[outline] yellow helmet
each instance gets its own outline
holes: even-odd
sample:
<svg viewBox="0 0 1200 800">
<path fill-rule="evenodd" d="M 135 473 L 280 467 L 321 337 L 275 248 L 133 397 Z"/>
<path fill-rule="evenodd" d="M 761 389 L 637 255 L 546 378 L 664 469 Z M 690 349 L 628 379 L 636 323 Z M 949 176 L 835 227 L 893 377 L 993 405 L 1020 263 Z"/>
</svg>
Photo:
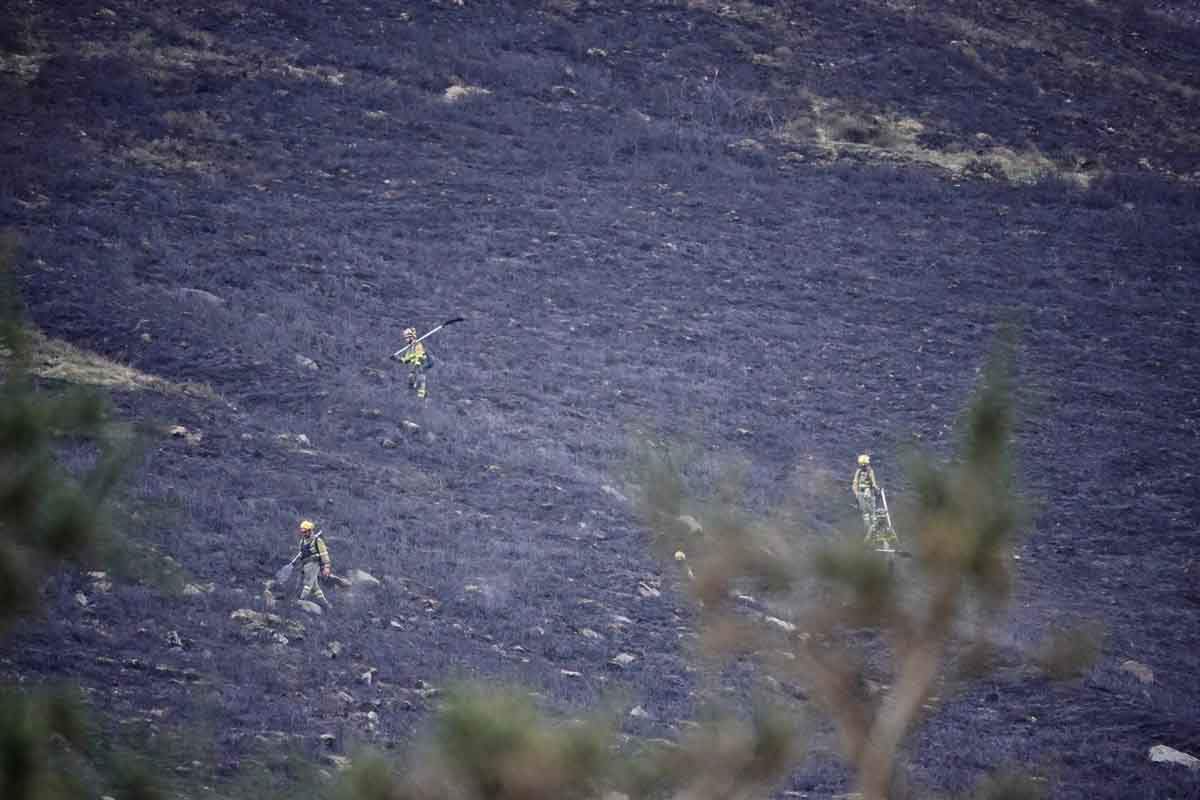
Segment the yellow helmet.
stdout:
<svg viewBox="0 0 1200 800">
<path fill-rule="evenodd" d="M 866 466 L 870 464 L 870 458 L 868 454 L 862 454 L 858 456 L 857 463 L 861 466 Z"/>
<path fill-rule="evenodd" d="M 403 335 L 407 338 L 416 338 L 417 332 L 415 328 L 409 327 L 404 330 Z"/>
<path fill-rule="evenodd" d="M 315 528 L 315 524 L 311 520 L 305 519 L 300 522 L 299 527 L 299 531 L 306 533 L 313 531 Z"/>
</svg>

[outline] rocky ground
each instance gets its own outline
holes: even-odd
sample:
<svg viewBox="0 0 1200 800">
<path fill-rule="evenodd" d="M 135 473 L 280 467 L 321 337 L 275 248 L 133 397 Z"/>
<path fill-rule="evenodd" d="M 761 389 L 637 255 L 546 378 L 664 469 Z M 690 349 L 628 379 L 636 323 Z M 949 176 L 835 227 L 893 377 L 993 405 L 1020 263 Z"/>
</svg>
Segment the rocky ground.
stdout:
<svg viewBox="0 0 1200 800">
<path fill-rule="evenodd" d="M 1057 798 L 1200 797 L 1200 772 L 1149 761 L 1153 744 L 1200 754 L 1196 461 L 1200 453 L 1196 267 L 1200 266 L 1200 28 L 1183 3 L 805 0 L 801 2 L 332 3 L 301 0 L 196 4 L 23 0 L 0 20 L 0 222 L 22 240 L 18 272 L 33 321 L 53 340 L 41 359 L 48 391 L 68 380 L 107 380 L 117 411 L 160 430 L 124 490 L 115 518 L 136 544 L 172 558 L 180 592 L 88 570 L 63 574 L 45 588 L 47 611 L 2 645 L 0 672 L 11 681 L 78 681 L 114 739 L 151 742 L 197 795 L 225 792 L 257 764 L 281 787 L 297 777 L 280 749 L 337 762 L 362 742 L 398 749 L 413 739 L 451 679 L 521 681 L 566 715 L 623 692 L 629 738 L 677 737 L 703 700 L 691 654 L 696 621 L 677 585 L 682 573 L 652 559 L 623 477 L 631 433 L 654 430 L 699 442 L 698 481 L 726 458 L 749 458 L 746 504 L 757 511 L 799 496 L 818 536 L 854 530 L 848 483 L 857 452 L 871 451 L 889 495 L 901 503 L 908 488 L 899 457 L 911 442 L 942 458 L 952 454 L 955 419 L 1001 326 L 1019 329 L 1019 473 L 1030 507 L 1001 669 L 990 679 L 940 697 L 910 741 L 904 770 L 927 793 L 963 791 L 996 765 L 1031 769 Z M 319 520 L 340 573 L 360 569 L 379 581 L 332 591 L 333 614 L 310 616 L 268 580 L 293 553 L 298 518 Z M 1024 659 L 1054 629 L 1093 621 L 1106 631 L 1099 660 L 1078 679 L 1053 683 Z M 431 339 L 430 399 L 418 403 L 389 357 L 408 324 L 424 330 L 456 314 L 468 318 Z M 849 789 L 834 745 L 820 742 L 779 792 L 788 797 L 827 797 Z M 748 663 L 726 672 L 729 696 L 746 697 L 756 674 Z M 81 351 L 110 359 L 83 371 Z"/>
</svg>

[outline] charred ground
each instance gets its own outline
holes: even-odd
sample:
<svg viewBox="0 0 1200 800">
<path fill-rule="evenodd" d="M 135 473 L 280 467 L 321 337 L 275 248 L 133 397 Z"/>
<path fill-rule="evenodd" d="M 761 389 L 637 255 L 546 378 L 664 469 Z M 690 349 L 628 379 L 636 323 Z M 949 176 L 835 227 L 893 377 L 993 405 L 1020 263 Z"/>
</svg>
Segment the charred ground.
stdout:
<svg viewBox="0 0 1200 800">
<path fill-rule="evenodd" d="M 811 497 L 802 509 L 826 536 L 854 517 L 845 486 L 856 452 L 871 451 L 894 498 L 906 492 L 898 456 L 909 441 L 949 456 L 955 417 L 1001 324 L 1020 328 L 1020 474 L 1034 511 L 1022 549 L 1006 667 L 987 683 L 943 697 L 912 741 L 906 767 L 917 786 L 960 791 L 995 764 L 1020 764 L 1048 778 L 1055 797 L 1182 797 L 1200 794 L 1196 776 L 1146 762 L 1152 743 L 1200 753 L 1195 466 L 1200 453 L 1197 312 L 1200 33 L 1195 13 L 1177 4 L 960 2 L 636 3 L 161 3 L 29 2 L 8 8 L 0 25 L 0 220 L 22 237 L 20 276 L 33 321 L 46 333 L 194 391 L 112 390 L 120 414 L 200 433 L 153 442 L 117 513 L 131 537 L 173 557 L 202 594 L 172 595 L 146 585 L 66 573 L 46 588 L 47 613 L 4 644 L 2 668 L 10 679 L 80 681 L 112 731 L 151 731 L 160 743 L 200 730 L 209 755 L 188 779 L 229 779 L 288 736 L 311 754 L 363 740 L 394 747 L 412 738 L 449 676 L 523 681 L 568 714 L 622 690 L 654 718 L 628 720 L 630 735 L 674 737 L 701 702 L 689 654 L 695 622 L 619 493 L 629 430 L 652 428 L 702 441 L 698 479 L 726 453 L 752 460 L 747 505 L 761 509 L 796 497 L 833 475 L 836 495 Z M 277 608 L 306 627 L 286 645 L 249 635 L 230 613 L 262 606 L 263 583 L 291 554 L 297 517 L 320 519 L 339 567 L 366 569 L 384 580 L 377 592 L 320 620 Z M 1055 625 L 1097 619 L 1108 630 L 1100 660 L 1083 678 L 1060 685 L 1016 664 Z M 387 358 L 405 325 L 427 327 L 458 313 L 470 318 L 432 340 L 431 400 L 418 405 Z M 821 745 L 782 790 L 818 797 L 846 790 L 847 774 Z M 1156 680 L 1145 686 L 1117 666 L 1130 657 L 1153 667 Z M 740 664 L 726 676 L 731 694 L 745 696 L 753 669 Z M 621 671 L 606 665 L 620 651 L 638 658 Z"/>
</svg>

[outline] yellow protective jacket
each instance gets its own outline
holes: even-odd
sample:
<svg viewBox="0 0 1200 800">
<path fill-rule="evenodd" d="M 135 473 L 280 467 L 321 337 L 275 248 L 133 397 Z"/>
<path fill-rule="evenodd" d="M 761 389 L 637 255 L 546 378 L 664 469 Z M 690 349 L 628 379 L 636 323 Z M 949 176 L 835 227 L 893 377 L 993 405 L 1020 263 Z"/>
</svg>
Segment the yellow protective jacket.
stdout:
<svg viewBox="0 0 1200 800">
<path fill-rule="evenodd" d="M 418 342 L 404 352 L 400 359 L 401 363 L 412 364 L 418 366 L 424 366 L 426 359 L 426 353 L 423 343 Z"/>
<path fill-rule="evenodd" d="M 302 538 L 300 544 L 300 551 L 298 561 L 302 564 L 315 560 L 319 560 L 322 568 L 331 568 L 331 559 L 326 545 L 323 538 L 314 536 L 310 537 Z"/>
<path fill-rule="evenodd" d="M 874 491 L 877 487 L 876 479 L 873 470 L 870 466 L 866 466 L 857 468 L 853 477 L 852 484 L 852 491 L 856 495 L 869 491 Z"/>
</svg>

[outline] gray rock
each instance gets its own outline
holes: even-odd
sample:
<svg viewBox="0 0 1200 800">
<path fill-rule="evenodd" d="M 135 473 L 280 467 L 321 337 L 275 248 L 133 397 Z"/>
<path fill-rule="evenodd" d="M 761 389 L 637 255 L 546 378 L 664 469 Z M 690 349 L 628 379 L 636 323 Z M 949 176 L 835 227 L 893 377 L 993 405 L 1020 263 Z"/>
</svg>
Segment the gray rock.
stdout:
<svg viewBox="0 0 1200 800">
<path fill-rule="evenodd" d="M 623 503 L 628 503 L 629 501 L 626 495 L 610 485 L 605 484 L 600 487 L 601 491 L 613 497 Z"/>
<path fill-rule="evenodd" d="M 311 442 L 309 438 L 306 434 L 281 433 L 276 435 L 276 439 L 284 443 L 288 443 L 293 444 L 299 447 L 307 448 L 311 448 Z"/>
<path fill-rule="evenodd" d="M 297 605 L 300 609 L 311 615 L 318 616 L 323 616 L 323 610 L 321 606 L 313 601 L 305 600 L 298 600 Z"/>
<path fill-rule="evenodd" d="M 1149 749 L 1149 757 L 1152 762 L 1178 764 L 1193 770 L 1200 769 L 1200 759 L 1189 754 L 1164 745 L 1155 745 Z"/>
<path fill-rule="evenodd" d="M 1148 666 L 1135 660 L 1129 659 L 1122 662 L 1118 668 L 1122 671 L 1131 674 L 1139 681 L 1144 684 L 1152 684 L 1155 682 L 1154 671 Z"/>
<path fill-rule="evenodd" d="M 320 369 L 319 365 L 312 359 L 306 356 L 299 354 L 295 354 L 294 359 L 297 366 L 303 369 L 311 371 L 319 371 Z"/>
<path fill-rule="evenodd" d="M 285 619 L 274 613 L 262 612 L 247 608 L 241 608 L 230 613 L 230 619 L 241 624 L 246 632 L 254 634 L 261 634 L 265 638 L 270 638 L 273 632 L 279 631 L 297 639 L 303 638 L 305 630 L 304 625 L 298 622 Z"/>
<path fill-rule="evenodd" d="M 347 578 L 353 587 L 370 588 L 376 588 L 381 586 L 381 581 L 369 573 L 359 569 L 354 569 L 347 573 Z"/>
<path fill-rule="evenodd" d="M 347 771 L 352 765 L 352 760 L 348 757 L 341 755 L 329 753 L 323 756 L 324 760 L 331 764 L 339 771 Z"/>
<path fill-rule="evenodd" d="M 694 516 L 687 514 L 683 514 L 676 517 L 677 521 L 683 525 L 689 534 L 696 535 L 702 534 L 704 529 L 700 522 Z"/>
<path fill-rule="evenodd" d="M 623 669 L 628 667 L 637 660 L 636 656 L 626 652 L 622 652 L 612 658 L 609 662 L 610 665 Z"/>
</svg>

